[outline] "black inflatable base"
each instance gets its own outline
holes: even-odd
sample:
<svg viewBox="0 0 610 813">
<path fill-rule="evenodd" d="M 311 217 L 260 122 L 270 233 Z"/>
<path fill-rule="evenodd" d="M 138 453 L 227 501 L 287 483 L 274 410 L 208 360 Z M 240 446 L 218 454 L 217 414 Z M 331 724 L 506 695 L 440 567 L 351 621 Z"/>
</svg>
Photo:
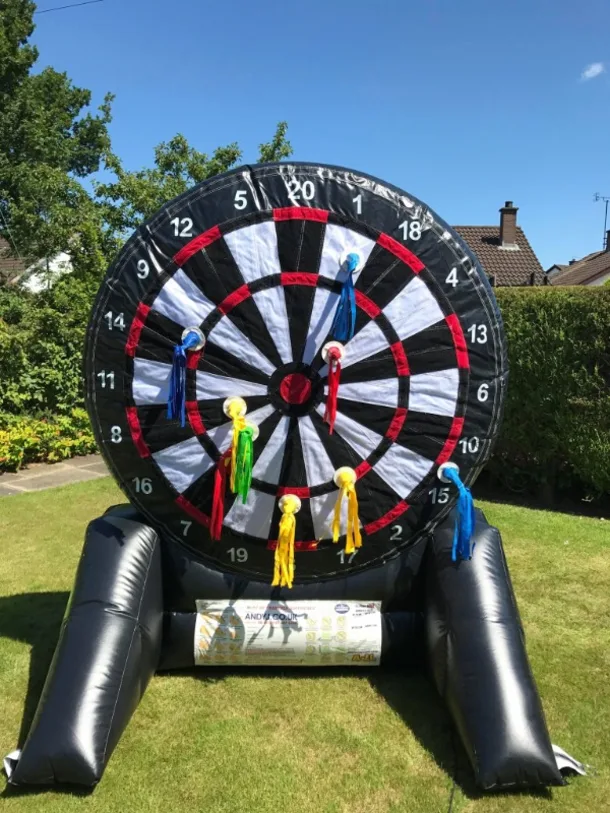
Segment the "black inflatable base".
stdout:
<svg viewBox="0 0 610 813">
<path fill-rule="evenodd" d="M 289 599 L 292 594 L 211 569 L 195 559 L 185 563 L 185 552 L 160 539 L 155 531 L 140 520 L 129 506 L 118 506 L 90 524 L 57 648 L 31 729 L 18 760 L 9 760 L 11 784 L 25 786 L 70 784 L 91 787 L 97 783 L 152 674 L 159 669 L 192 667 L 195 600 L 201 598 L 271 597 Z M 400 669 L 428 662 L 432 677 L 451 714 L 473 768 L 477 784 L 485 790 L 564 784 L 557 768 L 536 686 L 528 663 L 522 629 L 498 531 L 478 511 L 473 560 L 456 564 L 451 561 L 453 530 L 452 517 L 428 540 L 376 571 L 321 584 L 300 585 L 293 595 L 323 598 L 384 600 L 382 663 Z"/>
</svg>

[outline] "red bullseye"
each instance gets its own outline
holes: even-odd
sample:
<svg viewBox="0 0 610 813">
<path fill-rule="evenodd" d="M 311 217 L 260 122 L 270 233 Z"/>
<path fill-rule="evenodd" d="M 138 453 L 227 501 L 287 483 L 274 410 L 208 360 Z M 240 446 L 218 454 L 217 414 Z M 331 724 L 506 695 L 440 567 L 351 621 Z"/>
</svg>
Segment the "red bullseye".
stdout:
<svg viewBox="0 0 610 813">
<path fill-rule="evenodd" d="M 309 399 L 311 392 L 311 380 L 301 373 L 293 373 L 285 376 L 280 384 L 279 391 L 281 398 L 289 404 L 302 404 Z"/>
</svg>

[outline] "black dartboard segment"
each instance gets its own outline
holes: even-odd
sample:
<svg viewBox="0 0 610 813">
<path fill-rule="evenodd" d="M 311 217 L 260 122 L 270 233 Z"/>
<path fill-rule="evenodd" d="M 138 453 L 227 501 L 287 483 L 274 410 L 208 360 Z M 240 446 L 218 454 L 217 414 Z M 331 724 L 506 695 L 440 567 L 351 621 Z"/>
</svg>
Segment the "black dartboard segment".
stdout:
<svg viewBox="0 0 610 813">
<path fill-rule="evenodd" d="M 506 357 L 501 319 L 484 273 L 455 232 L 415 198 L 376 179 L 339 168 L 302 164 L 273 164 L 239 169 L 204 183 L 169 204 L 132 236 L 104 281 L 92 314 L 86 354 L 88 405 L 98 442 L 110 467 L 132 502 L 164 533 L 222 567 L 270 581 L 279 521 L 278 497 L 295 492 L 303 502 L 297 518 L 296 581 L 333 576 L 377 564 L 418 540 L 446 515 L 456 496 L 436 478 L 439 464 L 455 460 L 466 483 L 471 483 L 488 457 L 499 423 L 506 377 Z M 223 411 L 223 401 L 229 396 L 242 396 L 261 433 L 256 442 L 252 486 L 246 505 L 228 495 L 221 541 L 212 542 L 208 532 L 215 464 L 230 445 L 231 427 Z M 345 276 L 345 256 L 356 250 L 363 262 L 355 277 L 357 315 L 355 336 L 346 346 L 334 434 L 323 421 L 327 371 L 320 351 L 327 340 Z M 337 495 L 332 475 L 340 465 L 355 468 L 364 546 L 350 558 L 331 540 L 330 523 Z M 207 338 L 205 350 L 188 354 L 186 427 L 165 416 L 173 348 L 186 328 L 200 328 Z"/>
</svg>

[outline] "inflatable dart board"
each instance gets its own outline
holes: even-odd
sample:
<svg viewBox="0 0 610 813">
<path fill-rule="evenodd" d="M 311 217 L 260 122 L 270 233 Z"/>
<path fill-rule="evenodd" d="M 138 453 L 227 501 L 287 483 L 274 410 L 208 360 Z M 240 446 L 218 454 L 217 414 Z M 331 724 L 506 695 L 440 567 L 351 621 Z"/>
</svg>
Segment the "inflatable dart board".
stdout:
<svg viewBox="0 0 610 813">
<path fill-rule="evenodd" d="M 270 164 L 239 169 L 204 182 L 165 206 L 133 235 L 108 273 L 93 309 L 86 354 L 88 404 L 97 440 L 111 470 L 133 504 L 163 533 L 223 569 L 271 582 L 286 497 L 292 495 L 295 581 L 306 582 L 378 565 L 413 544 L 442 520 L 455 502 L 457 490 L 439 479 L 439 466 L 450 461 L 458 465 L 462 482 L 470 485 L 489 455 L 499 425 L 507 368 L 501 317 L 483 270 L 458 235 L 420 200 L 375 178 L 333 166 L 311 164 Z M 236 440 L 236 420 L 251 429 L 249 486 L 239 495 L 218 477 L 226 478 Z M 350 495 L 356 498 L 358 539 L 346 541 L 351 509 Z M 348 498 L 341 505 L 342 472 L 348 472 Z M 172 409 L 177 377 L 181 373 L 181 402 Z M 183 361 L 176 373 L 176 353 Z"/>
</svg>

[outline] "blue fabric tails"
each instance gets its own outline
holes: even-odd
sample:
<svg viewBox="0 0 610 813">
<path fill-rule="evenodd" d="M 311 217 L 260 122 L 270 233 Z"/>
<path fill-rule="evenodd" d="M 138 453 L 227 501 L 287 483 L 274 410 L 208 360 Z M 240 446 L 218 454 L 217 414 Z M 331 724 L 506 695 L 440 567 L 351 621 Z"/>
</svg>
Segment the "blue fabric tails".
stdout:
<svg viewBox="0 0 610 813">
<path fill-rule="evenodd" d="M 201 342 L 201 335 L 194 331 L 189 331 L 180 344 L 175 346 L 170 381 L 167 408 L 167 419 L 174 419 L 179 418 L 181 426 L 184 427 L 186 422 L 185 405 L 186 373 L 186 351 L 197 347 Z"/>
<path fill-rule="evenodd" d="M 355 328 L 356 310 L 355 296 L 353 278 L 353 274 L 357 267 L 360 259 L 359 255 L 355 253 L 349 253 L 346 258 L 347 270 L 347 276 L 342 288 L 340 298 L 334 318 L 330 333 L 331 337 L 336 340 L 342 342 L 347 342 L 353 337 Z"/>
<path fill-rule="evenodd" d="M 471 541 L 475 525 L 475 515 L 473 499 L 469 488 L 465 486 L 460 477 L 458 469 L 447 465 L 442 472 L 442 476 L 455 485 L 458 490 L 457 516 L 452 551 L 452 561 L 470 559 L 474 550 Z"/>
</svg>

